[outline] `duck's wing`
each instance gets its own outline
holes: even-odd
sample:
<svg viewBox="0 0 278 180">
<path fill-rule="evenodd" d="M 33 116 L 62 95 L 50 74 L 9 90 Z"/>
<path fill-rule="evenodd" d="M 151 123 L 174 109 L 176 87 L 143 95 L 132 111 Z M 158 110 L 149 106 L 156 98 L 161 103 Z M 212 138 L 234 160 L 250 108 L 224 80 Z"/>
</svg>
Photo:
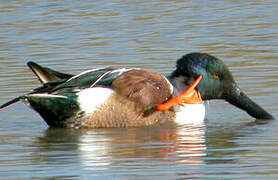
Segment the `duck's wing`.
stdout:
<svg viewBox="0 0 278 180">
<path fill-rule="evenodd" d="M 55 81 L 63 79 L 68 79 L 74 76 L 75 75 L 70 74 L 62 73 L 51 69 L 46 67 L 41 66 L 38 64 L 34 62 L 31 61 L 27 63 L 28 66 L 33 72 L 37 77 L 42 84 L 49 83 L 47 82 Z"/>
<path fill-rule="evenodd" d="M 40 81 L 43 85 L 26 94 L 22 95 L 11 100 L 7 102 L 0 106 L 0 109 L 4 108 L 12 104 L 17 102 L 21 99 L 30 95 L 40 93 L 56 94 L 71 93 L 75 93 L 82 89 L 88 88 L 96 86 L 100 86 L 111 87 L 112 82 L 121 74 L 129 70 L 130 69 L 101 68 L 103 69 L 91 69 L 80 73 L 76 75 L 67 74 L 56 71 L 49 68 L 43 67 L 33 62 L 29 62 L 27 64 L 30 68 L 36 75 Z"/>
<path fill-rule="evenodd" d="M 87 88 L 92 88 L 98 86 L 100 86 L 110 88 L 112 85 L 113 81 L 123 73 L 132 69 L 121 68 L 123 69 L 107 68 L 104 68 L 100 69 L 91 69 L 80 73 L 74 76 L 62 83 L 56 86 L 47 92 L 50 93 L 59 92 L 65 90 L 71 90 L 76 91 L 81 90 Z"/>
</svg>

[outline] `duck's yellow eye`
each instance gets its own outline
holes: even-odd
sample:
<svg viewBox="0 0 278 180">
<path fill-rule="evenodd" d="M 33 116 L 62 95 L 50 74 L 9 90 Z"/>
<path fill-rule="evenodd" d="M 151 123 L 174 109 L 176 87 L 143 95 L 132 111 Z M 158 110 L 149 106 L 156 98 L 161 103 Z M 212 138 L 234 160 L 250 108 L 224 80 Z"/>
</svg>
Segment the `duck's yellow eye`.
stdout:
<svg viewBox="0 0 278 180">
<path fill-rule="evenodd" d="M 219 79 L 219 76 L 215 74 L 213 76 L 214 79 Z"/>
</svg>

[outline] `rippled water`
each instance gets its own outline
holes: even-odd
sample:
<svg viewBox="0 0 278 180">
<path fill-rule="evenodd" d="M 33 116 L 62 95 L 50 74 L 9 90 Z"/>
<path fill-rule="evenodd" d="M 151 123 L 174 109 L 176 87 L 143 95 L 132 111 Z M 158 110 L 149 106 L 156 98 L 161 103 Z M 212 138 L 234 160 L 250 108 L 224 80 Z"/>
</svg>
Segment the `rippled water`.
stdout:
<svg viewBox="0 0 278 180">
<path fill-rule="evenodd" d="M 247 92 L 249 96 L 278 118 L 277 104 L 278 94 L 278 3 L 274 0 L 257 1 L 253 0 L 241 1 L 234 0 L 224 1 L 203 1 L 199 0 L 187 2 L 170 0 L 166 1 L 136 1 L 106 0 L 97 2 L 52 0 L 39 1 L 16 1 L 0 0 L 0 103 L 38 86 L 38 82 L 25 64 L 31 60 L 71 74 L 94 67 L 117 66 L 139 67 L 167 74 L 174 70 L 175 60 L 186 53 L 200 51 L 210 53 L 220 58 L 229 66 L 241 88 Z M 155 127 L 115 129 L 70 130 L 66 129 L 49 129 L 38 114 L 19 103 L 0 111 L 0 177 L 15 179 L 46 178 L 71 179 L 222 179 L 278 179 L 278 125 L 277 120 L 264 123 L 257 123 L 245 113 L 222 101 L 210 102 L 208 118 L 205 124 L 197 126 L 178 126 L 171 124 Z"/>
</svg>

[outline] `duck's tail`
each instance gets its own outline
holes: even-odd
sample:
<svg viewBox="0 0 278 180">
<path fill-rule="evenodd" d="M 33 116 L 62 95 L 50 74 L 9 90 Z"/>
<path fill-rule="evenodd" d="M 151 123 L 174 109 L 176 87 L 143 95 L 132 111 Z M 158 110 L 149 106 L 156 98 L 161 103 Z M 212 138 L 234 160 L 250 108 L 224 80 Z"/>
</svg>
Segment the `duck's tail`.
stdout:
<svg viewBox="0 0 278 180">
<path fill-rule="evenodd" d="M 34 62 L 31 61 L 27 63 L 28 66 L 33 72 L 37 77 L 42 84 L 45 84 L 50 83 L 55 81 L 59 81 L 64 79 L 68 79 L 72 77 L 74 75 L 62 73 L 51 69 L 46 67 L 41 66 Z M 38 88 L 32 91 L 31 92 L 15 98 L 7 102 L 0 106 L 0 109 L 2 109 L 8 106 L 17 102 L 28 95 L 39 92 L 44 89 L 45 89 L 43 86 L 42 88 Z"/>
<path fill-rule="evenodd" d="M 23 96 L 18 96 L 20 97 L 17 97 L 7 102 L 0 106 L 0 109 L 2 109 L 6 107 L 19 101 L 22 97 Z"/>
</svg>

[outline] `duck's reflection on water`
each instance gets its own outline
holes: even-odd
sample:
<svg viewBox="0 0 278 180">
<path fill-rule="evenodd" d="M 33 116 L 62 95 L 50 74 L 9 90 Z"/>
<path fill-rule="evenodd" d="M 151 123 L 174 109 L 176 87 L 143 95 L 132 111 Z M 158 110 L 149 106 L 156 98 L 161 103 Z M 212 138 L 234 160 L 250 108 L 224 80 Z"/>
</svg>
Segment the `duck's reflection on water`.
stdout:
<svg viewBox="0 0 278 180">
<path fill-rule="evenodd" d="M 48 166 L 53 164 L 72 169 L 77 170 L 82 174 L 90 174 L 95 173 L 100 175 L 104 173 L 109 176 L 126 177 L 133 177 L 135 175 L 154 175 L 163 177 L 164 174 L 171 175 L 181 178 L 188 176 L 193 177 L 205 176 L 210 172 L 210 168 L 218 167 L 221 171 L 224 165 L 237 163 L 239 155 L 246 154 L 248 150 L 239 148 L 240 144 L 237 143 L 237 139 L 256 133 L 256 129 L 261 130 L 256 123 L 251 123 L 232 125 L 228 127 L 206 122 L 206 124 L 180 126 L 170 123 L 159 126 L 136 128 L 85 129 L 81 130 L 65 129 L 57 129 L 51 128 L 45 131 L 45 135 L 37 139 L 32 145 L 36 150 L 32 156 L 34 163 Z"/>
<path fill-rule="evenodd" d="M 175 165 L 182 164 L 199 165 L 204 163 L 202 159 L 206 154 L 205 132 L 205 128 L 204 124 L 191 126 L 177 126 L 173 123 L 169 123 L 160 126 L 136 128 L 121 128 L 80 130 L 64 129 L 53 129 L 51 128 L 45 131 L 45 135 L 38 140 L 40 155 L 48 158 L 38 158 L 41 160 L 46 160 L 52 163 L 63 160 L 63 157 L 75 159 L 79 159 L 80 163 L 87 168 L 108 168 L 121 166 L 125 166 L 131 168 L 139 168 L 146 165 L 157 166 L 167 165 L 171 164 Z"/>
<path fill-rule="evenodd" d="M 183 163 L 198 164 L 203 163 L 201 159 L 205 154 L 206 148 L 204 134 L 204 126 L 175 127 L 174 125 L 171 127 L 167 126 L 139 128 L 125 129 L 101 130 L 88 131 L 86 134 L 80 137 L 80 142 L 79 146 L 82 162 L 89 166 L 96 163 L 101 163 L 107 165 L 119 165 L 124 164 L 132 166 L 133 162 L 137 167 L 149 162 L 158 162 L 153 166 L 171 163 Z"/>
</svg>

